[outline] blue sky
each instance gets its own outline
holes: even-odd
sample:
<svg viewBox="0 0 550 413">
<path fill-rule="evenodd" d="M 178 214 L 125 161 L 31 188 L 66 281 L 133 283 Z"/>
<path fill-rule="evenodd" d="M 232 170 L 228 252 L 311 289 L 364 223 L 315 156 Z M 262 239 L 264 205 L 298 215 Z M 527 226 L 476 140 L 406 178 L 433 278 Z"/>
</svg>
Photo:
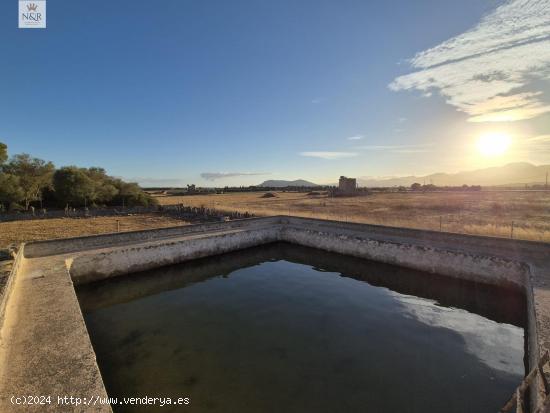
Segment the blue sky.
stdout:
<svg viewBox="0 0 550 413">
<path fill-rule="evenodd" d="M 550 6 L 544 0 L 481 1 L 477 0 L 399 1 L 165 1 L 47 0 L 47 29 L 17 29 L 17 0 L 4 0 L 0 5 L 0 140 L 8 144 L 11 153 L 27 152 L 52 161 L 57 165 L 102 166 L 111 174 L 151 185 L 250 185 L 269 179 L 308 179 L 318 183 L 335 182 L 339 176 L 393 176 L 463 170 L 515 161 L 550 163 Z M 476 138 L 488 132 L 504 132 L 512 136 L 512 146 L 504 156 L 483 159 L 475 150 Z"/>
</svg>

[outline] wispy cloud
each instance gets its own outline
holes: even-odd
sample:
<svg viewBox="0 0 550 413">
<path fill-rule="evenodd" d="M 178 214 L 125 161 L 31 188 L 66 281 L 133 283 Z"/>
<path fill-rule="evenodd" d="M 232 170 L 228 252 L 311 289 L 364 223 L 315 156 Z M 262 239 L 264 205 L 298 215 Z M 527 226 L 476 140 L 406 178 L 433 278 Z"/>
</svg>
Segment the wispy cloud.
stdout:
<svg viewBox="0 0 550 413">
<path fill-rule="evenodd" d="M 355 152 L 340 152 L 318 151 L 314 151 L 312 152 L 301 152 L 300 155 L 306 157 L 311 157 L 332 160 L 342 159 L 354 157 L 359 154 Z"/>
<path fill-rule="evenodd" d="M 543 135 L 525 136 L 517 135 L 513 136 L 510 150 L 510 154 L 513 154 L 513 158 L 509 161 L 518 162 L 527 162 L 540 165 L 544 164 L 545 165 L 550 163 L 550 134 L 541 134 Z"/>
<path fill-rule="evenodd" d="M 394 153 L 409 154 L 424 153 L 431 152 L 431 150 L 426 148 L 405 148 L 401 149 L 397 149 L 390 151 Z"/>
<path fill-rule="evenodd" d="M 415 145 L 370 145 L 358 146 L 357 149 L 368 151 L 385 151 L 395 153 L 421 153 L 430 152 L 433 144 L 419 144 Z"/>
<path fill-rule="evenodd" d="M 531 118 L 550 111 L 549 96 L 545 96 L 535 85 L 534 81 L 550 79 L 550 8 L 547 0 L 509 0 L 482 19 L 477 26 L 432 48 L 416 54 L 410 61 L 416 72 L 396 78 L 389 86 L 393 91 L 406 90 L 420 90 L 424 96 L 429 96 L 433 90 L 438 90 L 440 94 L 446 98 L 447 103 L 468 114 L 471 122 L 502 121 L 512 121 Z"/>
<path fill-rule="evenodd" d="M 271 174 L 268 172 L 206 172 L 199 174 L 202 178 L 210 181 L 214 181 L 220 179 L 235 177 L 250 176 L 267 175 Z"/>
<path fill-rule="evenodd" d="M 318 104 L 322 103 L 326 101 L 326 98 L 322 97 L 318 97 L 311 100 L 312 105 L 313 104 Z"/>
<path fill-rule="evenodd" d="M 353 136 L 347 137 L 347 140 L 355 141 L 360 140 L 364 138 L 362 135 L 357 135 Z"/>
<path fill-rule="evenodd" d="M 526 139 L 526 142 L 531 143 L 550 143 L 550 134 L 546 134 L 544 135 L 540 135 L 532 137 Z"/>
<path fill-rule="evenodd" d="M 523 155 L 528 158 L 537 158 L 541 157 L 545 158 L 545 163 L 548 163 L 548 154 L 550 154 L 550 134 L 546 134 L 542 135 L 534 136 L 517 141 L 515 151 L 517 155 Z"/>
<path fill-rule="evenodd" d="M 184 184 L 184 180 L 177 178 L 164 178 L 142 177 L 134 177 L 130 178 L 120 177 L 129 182 L 135 182 L 142 186 L 146 187 L 165 186 L 180 186 Z"/>
</svg>

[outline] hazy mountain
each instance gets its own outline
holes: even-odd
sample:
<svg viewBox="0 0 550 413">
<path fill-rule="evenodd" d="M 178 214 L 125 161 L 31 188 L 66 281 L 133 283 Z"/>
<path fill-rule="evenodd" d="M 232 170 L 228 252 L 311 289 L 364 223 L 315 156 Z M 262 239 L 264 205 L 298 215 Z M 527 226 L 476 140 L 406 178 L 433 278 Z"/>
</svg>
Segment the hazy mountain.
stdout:
<svg viewBox="0 0 550 413">
<path fill-rule="evenodd" d="M 299 179 L 294 181 L 278 180 L 269 180 L 265 181 L 257 186 L 266 187 L 314 187 L 320 185 L 304 180 Z"/>
<path fill-rule="evenodd" d="M 409 186 L 416 182 L 423 184 L 433 184 L 439 186 L 480 185 L 484 186 L 536 184 L 545 184 L 546 172 L 550 172 L 550 165 L 541 165 L 537 166 L 526 162 L 512 163 L 499 167 L 493 167 L 469 171 L 465 171 L 452 174 L 442 173 L 437 173 L 425 176 L 410 176 L 381 179 L 376 179 L 365 177 L 358 179 L 358 186 L 376 187 L 379 186 L 389 187 L 394 186 Z"/>
</svg>

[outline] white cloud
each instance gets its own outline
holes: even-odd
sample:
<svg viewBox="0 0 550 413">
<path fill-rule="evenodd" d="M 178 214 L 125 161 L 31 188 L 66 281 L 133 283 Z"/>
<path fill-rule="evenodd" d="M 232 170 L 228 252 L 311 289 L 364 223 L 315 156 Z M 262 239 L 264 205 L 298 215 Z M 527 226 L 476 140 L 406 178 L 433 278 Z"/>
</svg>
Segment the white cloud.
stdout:
<svg viewBox="0 0 550 413">
<path fill-rule="evenodd" d="M 418 149 L 412 148 L 406 148 L 402 149 L 395 149 L 391 151 L 394 153 L 409 154 L 422 153 L 431 152 L 431 150 L 426 148 L 422 149 L 423 148 L 416 148 Z"/>
<path fill-rule="evenodd" d="M 306 157 L 312 157 L 330 160 L 349 158 L 357 156 L 358 154 L 354 152 L 338 152 L 318 151 L 311 152 L 301 152 L 300 155 Z"/>
<path fill-rule="evenodd" d="M 430 144 L 418 144 L 416 145 L 370 145 L 360 146 L 356 148 L 359 149 L 369 151 L 385 151 L 395 153 L 422 153 L 431 151 L 430 147 L 434 145 Z"/>
<path fill-rule="evenodd" d="M 200 174 L 201 178 L 211 181 L 227 178 L 234 177 L 249 176 L 268 175 L 271 173 L 265 172 L 205 172 Z"/>
<path fill-rule="evenodd" d="M 358 147 L 359 149 L 368 150 L 378 151 L 379 150 L 390 150 L 403 147 L 404 146 L 396 145 L 364 145 L 366 146 L 362 146 Z"/>
<path fill-rule="evenodd" d="M 318 104 L 322 103 L 326 101 L 326 98 L 322 97 L 318 97 L 311 100 L 312 105 L 313 104 Z"/>
<path fill-rule="evenodd" d="M 347 140 L 351 140 L 354 141 L 363 139 L 363 136 L 361 135 L 355 135 L 357 136 L 353 136 L 347 137 Z"/>
<path fill-rule="evenodd" d="M 184 185 L 184 180 L 179 178 L 165 178 L 143 177 L 136 177 L 128 178 L 120 177 L 120 178 L 129 182 L 134 182 L 138 184 L 143 187 L 163 187 L 180 186 Z"/>
<path fill-rule="evenodd" d="M 531 118 L 550 111 L 549 96 L 536 89 L 533 81 L 550 81 L 550 8 L 548 0 L 509 0 L 482 19 L 477 26 L 432 48 L 416 54 L 410 61 L 416 72 L 396 78 L 389 86 L 393 91 L 406 90 L 419 90 L 424 95 L 430 95 L 433 90 L 438 90 L 440 94 L 446 98 L 447 103 L 470 115 L 469 121 L 476 122 L 499 121 L 512 121 Z"/>
</svg>

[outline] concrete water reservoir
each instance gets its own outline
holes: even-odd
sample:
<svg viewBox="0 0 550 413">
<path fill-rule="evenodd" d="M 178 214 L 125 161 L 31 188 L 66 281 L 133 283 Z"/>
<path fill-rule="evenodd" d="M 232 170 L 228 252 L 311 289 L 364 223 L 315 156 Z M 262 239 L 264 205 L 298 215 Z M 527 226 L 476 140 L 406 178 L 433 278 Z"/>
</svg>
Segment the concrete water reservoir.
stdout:
<svg viewBox="0 0 550 413">
<path fill-rule="evenodd" d="M 294 361 L 312 357 L 304 368 L 297 370 L 309 387 L 310 403 L 323 386 L 334 389 L 343 382 L 348 384 L 318 400 L 319 406 L 333 406 L 340 393 L 348 396 L 346 403 L 382 403 L 382 399 L 406 403 L 412 381 L 398 382 L 423 366 L 427 377 L 440 376 L 440 382 L 417 382 L 413 406 L 426 410 L 429 393 L 446 393 L 446 401 L 464 400 L 470 411 L 484 411 L 506 401 L 508 393 L 519 383 L 522 373 L 522 337 L 526 326 L 527 364 L 531 368 L 546 349 L 548 321 L 546 281 L 549 255 L 546 244 L 287 217 L 274 217 L 231 222 L 32 243 L 21 248 L 3 307 L 0 395 L 2 399 L 1 411 L 30 411 L 28 406 L 12 406 L 8 398 L 15 393 L 106 397 L 108 391 L 125 391 L 117 374 L 111 375 L 102 361 L 121 362 L 133 372 L 146 372 L 148 367 L 139 363 L 149 359 L 132 352 L 149 342 L 152 356 L 162 344 L 154 338 L 163 336 L 176 361 L 198 349 L 182 347 L 182 336 L 170 334 L 180 322 L 188 329 L 200 331 L 202 344 L 211 343 L 218 330 L 220 343 L 231 345 L 235 329 L 199 328 L 208 312 L 195 311 L 184 298 L 188 296 L 202 308 L 224 309 L 241 321 L 234 328 L 257 326 L 246 331 L 261 342 L 261 325 L 271 332 L 294 325 L 297 334 L 275 334 L 285 342 L 271 349 L 265 342 L 249 355 L 257 360 L 271 356 L 271 364 L 279 369 L 279 381 L 273 384 L 278 394 L 303 405 L 308 401 L 291 396 L 281 379 L 291 371 L 289 365 L 279 361 L 303 354 Z M 232 267 L 230 258 L 220 254 L 280 241 L 348 256 L 311 253 L 299 254 L 296 247 L 279 247 L 262 258 L 263 252 L 242 251 L 252 264 L 243 264 L 243 254 Z M 215 369 L 205 365 L 205 375 L 177 375 L 169 365 L 168 376 L 183 381 L 189 392 L 215 391 L 210 381 Z M 377 382 L 366 374 L 376 362 L 378 371 L 396 375 L 394 386 L 372 400 L 363 385 L 376 386 Z M 152 310 L 165 307 L 169 315 L 182 304 L 188 317 L 163 317 L 170 330 L 151 329 L 160 313 Z M 202 263 L 134 276 L 129 274 L 187 261 L 203 257 Z M 471 394 L 449 394 L 452 388 L 465 390 L 472 382 L 483 388 L 485 396 L 470 400 Z M 456 370 L 457 365 L 464 367 L 470 383 L 450 382 L 444 370 Z M 101 313 L 121 328 L 122 335 L 102 333 Z M 105 354 L 103 342 L 130 346 L 128 353 Z M 66 407 L 62 411 L 111 411 L 110 405 Z M 80 295 L 88 332 L 73 286 L 96 293 Z M 290 346 L 293 340 L 303 340 L 313 350 L 306 352 Z M 445 360 L 437 358 L 437 348 L 453 349 Z M 401 267 L 385 267 L 365 262 L 364 258 Z M 207 270 L 220 261 L 232 268 Z M 59 411 L 58 405 L 45 405 L 39 411 Z M 257 289 L 265 294 L 265 301 L 254 301 Z M 183 286 L 178 283 L 204 277 L 203 281 Z M 268 305 L 265 312 L 252 310 L 263 303 Z M 384 357 L 361 358 L 363 348 L 365 356 L 384 353 Z M 210 318 L 207 324 L 220 325 L 220 318 Z M 439 407 L 443 399 L 433 398 L 430 402 Z M 281 295 L 295 306 L 281 304 Z M 321 324 L 332 334 L 321 335 Z M 314 301 L 310 307 L 302 304 L 306 298 Z M 281 277 L 266 277 L 275 270 Z M 410 339 L 409 354 L 403 342 Z M 313 361 L 327 360 L 326 366 Z M 290 326 L 280 325 L 287 319 Z M 219 275 L 229 273 L 227 280 Z M 127 330 L 135 322 L 135 330 Z"/>
<path fill-rule="evenodd" d="M 189 397 L 192 403 L 181 411 L 200 412 L 358 412 L 366 407 L 377 412 L 410 411 L 482 412 L 497 411 L 524 376 L 524 301 L 520 294 L 506 289 L 457 280 L 285 243 L 267 245 L 81 286 L 77 292 L 108 394 L 119 399 L 136 395 Z M 141 408 L 114 407 L 114 411 L 148 411 Z"/>
</svg>

